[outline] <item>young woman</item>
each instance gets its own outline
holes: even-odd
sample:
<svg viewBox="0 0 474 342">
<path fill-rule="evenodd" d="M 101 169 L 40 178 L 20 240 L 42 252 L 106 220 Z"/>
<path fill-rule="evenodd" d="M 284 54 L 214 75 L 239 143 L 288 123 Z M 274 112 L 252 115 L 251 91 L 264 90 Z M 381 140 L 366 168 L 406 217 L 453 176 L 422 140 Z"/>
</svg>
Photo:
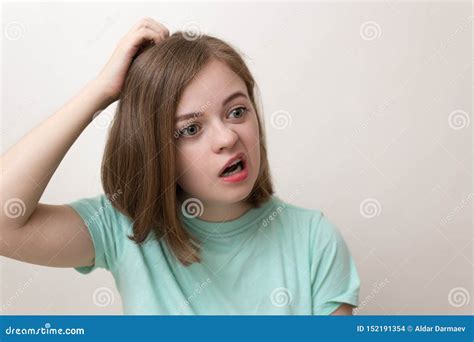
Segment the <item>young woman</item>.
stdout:
<svg viewBox="0 0 474 342">
<path fill-rule="evenodd" d="M 180 31 L 170 36 L 164 26 L 149 17 L 138 22 L 120 42 L 109 61 L 96 78 L 84 87 L 79 94 L 13 146 L 2 158 L 2 176 L 1 255 L 26 262 L 57 267 L 74 267 L 78 272 L 87 273 L 98 267 L 111 271 L 122 298 L 124 314 L 350 314 L 357 304 L 360 283 L 356 268 L 342 236 L 320 211 L 293 206 L 274 195 L 270 174 L 263 128 L 255 96 L 256 86 L 252 76 L 239 53 L 225 42 L 212 36 L 190 37 Z M 106 194 L 80 199 L 66 205 L 46 205 L 38 202 L 51 177 L 67 151 L 97 113 L 116 100 L 118 105 L 110 130 L 102 166 L 102 182 Z M 14 205 L 23 210 L 19 216 L 14 210 Z M 29 239 L 36 233 L 43 238 Z"/>
</svg>

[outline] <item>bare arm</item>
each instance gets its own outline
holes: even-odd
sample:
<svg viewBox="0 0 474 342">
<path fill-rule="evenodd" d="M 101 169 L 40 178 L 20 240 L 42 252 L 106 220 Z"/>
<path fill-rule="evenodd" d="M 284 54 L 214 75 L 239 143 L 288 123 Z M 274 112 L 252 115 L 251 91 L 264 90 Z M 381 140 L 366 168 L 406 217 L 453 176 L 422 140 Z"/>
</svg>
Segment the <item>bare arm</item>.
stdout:
<svg viewBox="0 0 474 342">
<path fill-rule="evenodd" d="M 341 304 L 331 315 L 353 315 L 352 309 L 353 311 L 353 306 L 345 303 Z"/>
<path fill-rule="evenodd" d="M 2 211 L 0 217 L 1 238 L 0 251 L 3 256 L 27 262 L 45 265 L 86 265 L 91 263 L 94 257 L 93 246 L 88 235 L 85 224 L 72 208 L 65 206 L 47 205 L 38 203 L 49 181 L 70 147 L 91 121 L 94 113 L 108 105 L 107 97 L 97 81 L 92 81 L 82 89 L 79 93 L 56 112 L 23 137 L 20 141 L 9 149 L 1 159 L 2 173 L 0 178 Z M 55 257 L 66 244 L 69 248 L 63 250 L 66 255 Z"/>
<path fill-rule="evenodd" d="M 92 264 L 94 257 L 93 245 L 88 230 L 80 216 L 68 205 L 50 205 L 38 203 L 52 176 L 69 149 L 82 132 L 93 119 L 93 115 L 118 99 L 129 67 L 134 56 L 142 45 L 152 40 L 156 43 L 166 38 L 169 33 L 162 25 L 151 19 L 141 19 L 120 41 L 112 56 L 98 77 L 89 82 L 81 91 L 56 112 L 28 133 L 1 157 L 2 173 L 0 179 L 1 196 L 0 201 L 3 210 L 0 211 L 0 255 L 26 262 L 57 267 L 83 266 Z"/>
<path fill-rule="evenodd" d="M 2 192 L 1 198 L 3 210 L 0 217 L 0 224 L 2 230 L 22 227 L 36 210 L 37 204 L 52 176 L 69 149 L 81 133 L 91 121 L 94 113 L 108 105 L 104 92 L 96 80 L 83 87 L 80 93 L 68 102 L 56 112 L 32 130 L 6 152 L 1 158 L 2 170 L 0 181 Z M 17 208 L 22 211 L 22 216 L 14 212 L 14 203 L 18 203 Z"/>
</svg>

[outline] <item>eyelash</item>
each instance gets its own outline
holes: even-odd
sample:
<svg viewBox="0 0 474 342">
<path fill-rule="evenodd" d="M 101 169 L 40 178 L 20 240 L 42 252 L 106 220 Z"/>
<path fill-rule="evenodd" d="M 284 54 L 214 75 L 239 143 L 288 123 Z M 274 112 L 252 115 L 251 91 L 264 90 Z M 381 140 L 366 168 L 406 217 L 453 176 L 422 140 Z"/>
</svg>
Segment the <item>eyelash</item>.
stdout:
<svg viewBox="0 0 474 342">
<path fill-rule="evenodd" d="M 188 135 L 183 133 L 184 132 L 191 127 L 196 126 L 196 124 L 192 124 L 190 125 L 185 127 L 177 130 L 177 138 L 179 138 L 182 136 L 187 137 L 191 137 L 197 134 L 198 133 L 196 133 L 192 135 Z M 245 115 L 249 110 L 248 108 L 244 106 L 239 106 L 241 107 L 237 107 L 232 110 L 231 113 L 239 109 L 243 110 L 241 111 L 242 115 Z M 241 118 L 236 118 L 239 119 Z"/>
</svg>

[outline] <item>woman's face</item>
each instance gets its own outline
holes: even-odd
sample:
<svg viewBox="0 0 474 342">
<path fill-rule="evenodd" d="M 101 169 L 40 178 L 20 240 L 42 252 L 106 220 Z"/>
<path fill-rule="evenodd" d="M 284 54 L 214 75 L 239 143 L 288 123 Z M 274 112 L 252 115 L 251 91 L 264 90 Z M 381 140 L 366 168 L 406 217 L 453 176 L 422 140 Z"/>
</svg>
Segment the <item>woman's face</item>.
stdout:
<svg viewBox="0 0 474 342">
<path fill-rule="evenodd" d="M 253 188 L 259 173 L 260 165 L 260 144 L 257 115 L 248 95 L 244 81 L 225 64 L 217 60 L 210 60 L 185 89 L 177 109 L 175 127 L 177 170 L 178 184 L 189 197 L 194 197 L 208 204 L 222 205 L 235 203 L 245 199 Z M 233 182 L 220 176 L 221 171 L 228 161 L 240 153 L 243 153 L 248 174 L 244 180 Z M 186 114 L 200 112 L 186 118 L 181 117 Z M 245 169 L 241 174 L 245 174 Z"/>
</svg>

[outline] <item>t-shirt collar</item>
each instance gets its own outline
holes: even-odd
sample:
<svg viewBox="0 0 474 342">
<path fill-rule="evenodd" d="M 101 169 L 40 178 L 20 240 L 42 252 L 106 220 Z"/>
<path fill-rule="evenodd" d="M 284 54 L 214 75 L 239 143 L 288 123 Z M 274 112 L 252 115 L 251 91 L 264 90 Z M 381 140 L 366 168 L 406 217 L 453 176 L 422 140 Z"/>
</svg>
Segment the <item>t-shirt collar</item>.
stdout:
<svg viewBox="0 0 474 342">
<path fill-rule="evenodd" d="M 227 238 L 242 233 L 251 227 L 262 225 L 266 216 L 271 214 L 280 200 L 275 196 L 271 196 L 270 199 L 257 208 L 252 208 L 248 210 L 241 216 L 233 220 L 216 222 L 212 222 L 203 220 L 198 217 L 191 217 L 184 215 L 180 210 L 180 217 L 185 226 L 190 229 L 201 237 Z"/>
</svg>

